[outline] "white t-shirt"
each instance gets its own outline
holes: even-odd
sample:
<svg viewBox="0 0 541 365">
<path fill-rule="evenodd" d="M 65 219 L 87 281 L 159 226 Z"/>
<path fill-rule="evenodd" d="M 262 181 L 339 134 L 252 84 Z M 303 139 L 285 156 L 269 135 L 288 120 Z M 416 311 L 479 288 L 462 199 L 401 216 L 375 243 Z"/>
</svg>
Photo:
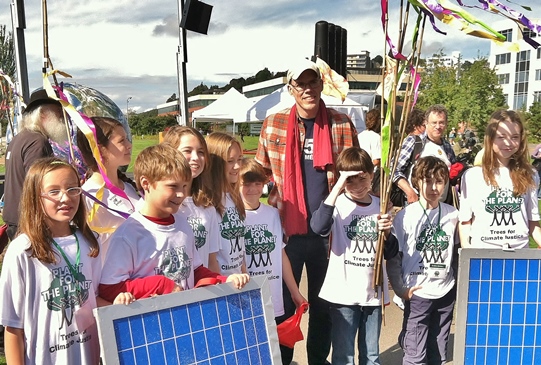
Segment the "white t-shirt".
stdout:
<svg viewBox="0 0 541 365">
<path fill-rule="evenodd" d="M 380 200 L 374 196 L 370 205 L 366 207 L 359 206 L 345 195 L 341 194 L 336 201 L 333 215 L 334 219 L 331 232 L 332 238 L 329 262 L 325 278 L 319 296 L 330 302 L 345 305 L 376 306 L 381 305 L 381 289 L 376 299 L 374 288 L 372 288 L 378 236 L 377 219 L 380 209 Z M 388 284 L 383 285 L 385 302 L 389 302 Z M 384 275 L 383 282 L 388 283 L 385 267 L 383 271 Z"/>
<path fill-rule="evenodd" d="M 101 266 L 100 256 L 93 258 L 89 257 L 90 247 L 81 233 L 77 232 L 80 250 L 80 260 L 76 279 L 61 254 L 55 249 L 57 260 L 57 264 L 45 264 L 29 255 L 30 241 L 26 235 L 20 235 L 9 245 L 4 260 L 0 280 L 0 321 L 2 325 L 24 330 L 25 343 L 24 364 L 37 364 L 41 365 L 66 364 L 98 365 L 100 353 L 96 323 L 92 311 L 96 306 Z M 74 235 L 53 239 L 62 249 L 72 265 L 76 267 L 77 244 Z M 76 294 L 79 287 L 80 293 Z"/>
<path fill-rule="evenodd" d="M 86 196 L 84 198 L 87 211 L 89 227 L 98 234 L 98 240 L 100 244 L 100 251 L 102 260 L 105 260 L 106 255 L 109 245 L 109 239 L 111 235 L 126 219 L 117 213 L 110 210 Z M 134 188 L 129 183 L 124 183 L 124 190 L 130 201 L 113 193 L 103 185 L 98 184 L 90 179 L 84 183 L 82 187 L 84 191 L 97 198 L 108 207 L 129 214 L 133 213 L 136 205 L 140 198 Z"/>
<path fill-rule="evenodd" d="M 372 160 L 381 159 L 381 138 L 379 134 L 373 131 L 369 130 L 365 130 L 358 134 L 358 138 L 360 147 L 367 152 L 370 156 Z"/>
<path fill-rule="evenodd" d="M 423 157 L 432 156 L 437 158 L 441 160 L 446 164 L 449 170 L 451 163 L 442 145 L 436 144 L 426 137 L 424 146 L 419 158 Z M 449 186 L 449 182 L 447 182 L 443 190 L 442 194 L 440 198 L 440 202 L 444 202 L 447 199 Z M 409 181 L 411 186 L 413 187 L 413 184 L 411 184 L 411 178 L 413 171 L 412 167 Z"/>
<path fill-rule="evenodd" d="M 413 294 L 426 299 L 437 299 L 442 297 L 452 289 L 455 283 L 453 270 L 451 266 L 454 246 L 458 241 L 457 235 L 458 211 L 453 207 L 444 203 L 440 203 L 438 208 L 425 210 L 419 201 L 409 205 L 397 213 L 393 223 L 392 233 L 399 241 L 399 250 L 403 253 L 402 266 L 402 274 L 405 285 L 409 287 L 421 286 L 423 287 Z"/>
<path fill-rule="evenodd" d="M 271 290 L 271 296 L 273 304 L 275 318 L 284 314 L 284 310 L 282 288 L 282 251 L 285 246 L 283 242 L 283 233 L 279 214 L 276 208 L 261 203 L 257 210 L 246 210 L 246 231 L 244 235 L 244 240 L 246 252 L 246 263 L 249 276 L 261 276 L 266 275 L 269 281 Z"/>
<path fill-rule="evenodd" d="M 426 138 L 424 146 L 422 151 L 419 157 L 433 156 L 441 160 L 446 164 L 448 168 L 452 165 L 442 145 L 437 144 L 431 141 L 430 139 Z"/>
<path fill-rule="evenodd" d="M 153 222 L 143 216 L 138 212 L 134 212 L 111 236 L 111 245 L 105 260 L 100 283 L 105 284 L 116 284 L 130 279 L 143 278 L 155 275 L 163 275 L 174 281 L 184 290 L 194 288 L 194 270 L 202 264 L 196 249 L 193 232 L 185 219 L 176 219 L 172 225 L 161 225 Z"/>
<path fill-rule="evenodd" d="M 539 221 L 540 217 L 538 208 L 537 189 L 539 182 L 538 174 L 534 173 L 535 188 L 529 189 L 525 195 L 513 197 L 513 186 L 508 168 L 500 167 L 495 177 L 499 188 L 491 187 L 485 182 L 481 166 L 475 166 L 466 171 L 462 179 L 460 205 L 460 221 L 465 222 L 474 217 L 470 232 L 472 246 L 479 248 L 500 248 L 505 244 L 515 249 L 529 247 L 529 221 Z"/>
<path fill-rule="evenodd" d="M 238 274 L 242 273 L 242 265 L 245 259 L 245 247 L 244 243 L 245 223 L 241 218 L 230 195 L 226 193 L 225 202 L 225 210 L 222 217 L 218 216 L 218 223 L 220 231 L 220 249 L 217 255 L 217 259 L 222 275 L 227 276 L 234 274 Z"/>
<path fill-rule="evenodd" d="M 220 236 L 217 218 L 216 210 L 213 206 L 201 207 L 195 205 L 191 196 L 185 198 L 179 210 L 175 215 L 177 217 L 182 217 L 187 220 L 193 231 L 195 239 L 195 245 L 204 266 L 208 268 L 209 260 L 209 254 L 218 252 L 220 241 L 219 243 Z"/>
</svg>

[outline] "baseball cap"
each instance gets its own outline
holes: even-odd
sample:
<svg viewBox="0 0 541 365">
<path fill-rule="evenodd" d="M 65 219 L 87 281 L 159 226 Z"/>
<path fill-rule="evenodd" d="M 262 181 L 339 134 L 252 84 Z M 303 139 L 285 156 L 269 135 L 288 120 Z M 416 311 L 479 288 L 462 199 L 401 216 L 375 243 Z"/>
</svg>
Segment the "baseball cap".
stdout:
<svg viewBox="0 0 541 365">
<path fill-rule="evenodd" d="M 315 72 L 319 78 L 321 76 L 320 71 L 317 65 L 313 62 L 307 59 L 302 59 L 290 68 L 287 73 L 287 83 L 290 84 L 291 80 L 295 80 L 300 77 L 303 72 L 307 70 L 311 70 Z"/>
<path fill-rule="evenodd" d="M 53 104 L 62 105 L 57 101 L 48 97 L 47 93 L 44 89 L 40 89 L 33 92 L 30 98 L 30 100 L 25 109 L 23 113 L 28 113 L 35 109 L 41 105 L 46 104 Z"/>
</svg>

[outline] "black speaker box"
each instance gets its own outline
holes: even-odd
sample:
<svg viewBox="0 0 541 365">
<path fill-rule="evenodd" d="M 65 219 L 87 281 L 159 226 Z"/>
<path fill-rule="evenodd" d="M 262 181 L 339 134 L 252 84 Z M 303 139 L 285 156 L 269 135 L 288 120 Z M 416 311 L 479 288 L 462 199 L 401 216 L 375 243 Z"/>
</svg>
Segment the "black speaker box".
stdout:
<svg viewBox="0 0 541 365">
<path fill-rule="evenodd" d="M 207 34 L 210 21 L 211 14 L 213 6 L 207 4 L 197 0 L 186 0 L 183 10 L 180 26 L 185 29 L 188 30 L 203 34 Z"/>
</svg>

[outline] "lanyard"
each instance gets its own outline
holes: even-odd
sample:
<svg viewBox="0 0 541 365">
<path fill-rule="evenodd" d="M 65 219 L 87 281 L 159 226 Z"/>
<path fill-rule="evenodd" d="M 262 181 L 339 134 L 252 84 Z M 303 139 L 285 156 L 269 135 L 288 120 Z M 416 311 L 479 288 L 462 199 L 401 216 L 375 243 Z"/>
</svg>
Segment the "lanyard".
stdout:
<svg viewBox="0 0 541 365">
<path fill-rule="evenodd" d="M 438 231 L 440 229 L 441 211 L 441 203 L 438 203 L 438 216 L 437 227 Z M 419 203 L 423 210 L 423 212 L 427 219 L 428 223 L 430 223 L 430 219 L 427 213 L 425 208 L 423 206 L 420 200 L 419 199 Z"/>
<path fill-rule="evenodd" d="M 79 266 L 80 260 L 80 248 L 78 238 L 76 234 L 74 232 L 73 236 L 74 235 L 77 245 L 76 259 L 75 266 L 71 263 L 64 251 L 54 240 L 53 238 L 52 242 L 53 244 L 60 253 L 64 259 L 67 264 L 70 271 L 74 279 L 74 280 L 78 281 L 78 272 L 77 270 Z"/>
</svg>

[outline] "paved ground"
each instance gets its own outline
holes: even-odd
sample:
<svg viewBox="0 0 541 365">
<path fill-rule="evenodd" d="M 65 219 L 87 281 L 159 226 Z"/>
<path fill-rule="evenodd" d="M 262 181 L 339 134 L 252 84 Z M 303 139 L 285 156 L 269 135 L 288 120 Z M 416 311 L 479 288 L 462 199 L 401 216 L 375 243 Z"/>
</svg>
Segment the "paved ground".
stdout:
<svg viewBox="0 0 541 365">
<path fill-rule="evenodd" d="M 385 324 L 382 325 L 380 340 L 380 360 L 382 365 L 400 365 L 403 353 L 397 342 L 398 335 L 401 329 L 403 313 L 391 300 L 391 304 L 386 307 L 385 314 Z M 296 344 L 294 356 L 292 364 L 297 365 L 308 365 L 306 354 L 306 344 L 304 340 Z M 454 321 L 451 330 L 451 336 L 448 351 L 449 360 L 446 364 L 453 364 L 453 356 L 452 356 L 454 341 L 454 334 L 455 328 Z M 301 281 L 301 293 L 307 293 L 306 278 L 304 274 Z M 304 334 L 306 335 L 307 331 L 307 320 L 308 316 L 304 315 L 301 325 Z M 395 295 L 391 291 L 391 298 Z"/>
</svg>

